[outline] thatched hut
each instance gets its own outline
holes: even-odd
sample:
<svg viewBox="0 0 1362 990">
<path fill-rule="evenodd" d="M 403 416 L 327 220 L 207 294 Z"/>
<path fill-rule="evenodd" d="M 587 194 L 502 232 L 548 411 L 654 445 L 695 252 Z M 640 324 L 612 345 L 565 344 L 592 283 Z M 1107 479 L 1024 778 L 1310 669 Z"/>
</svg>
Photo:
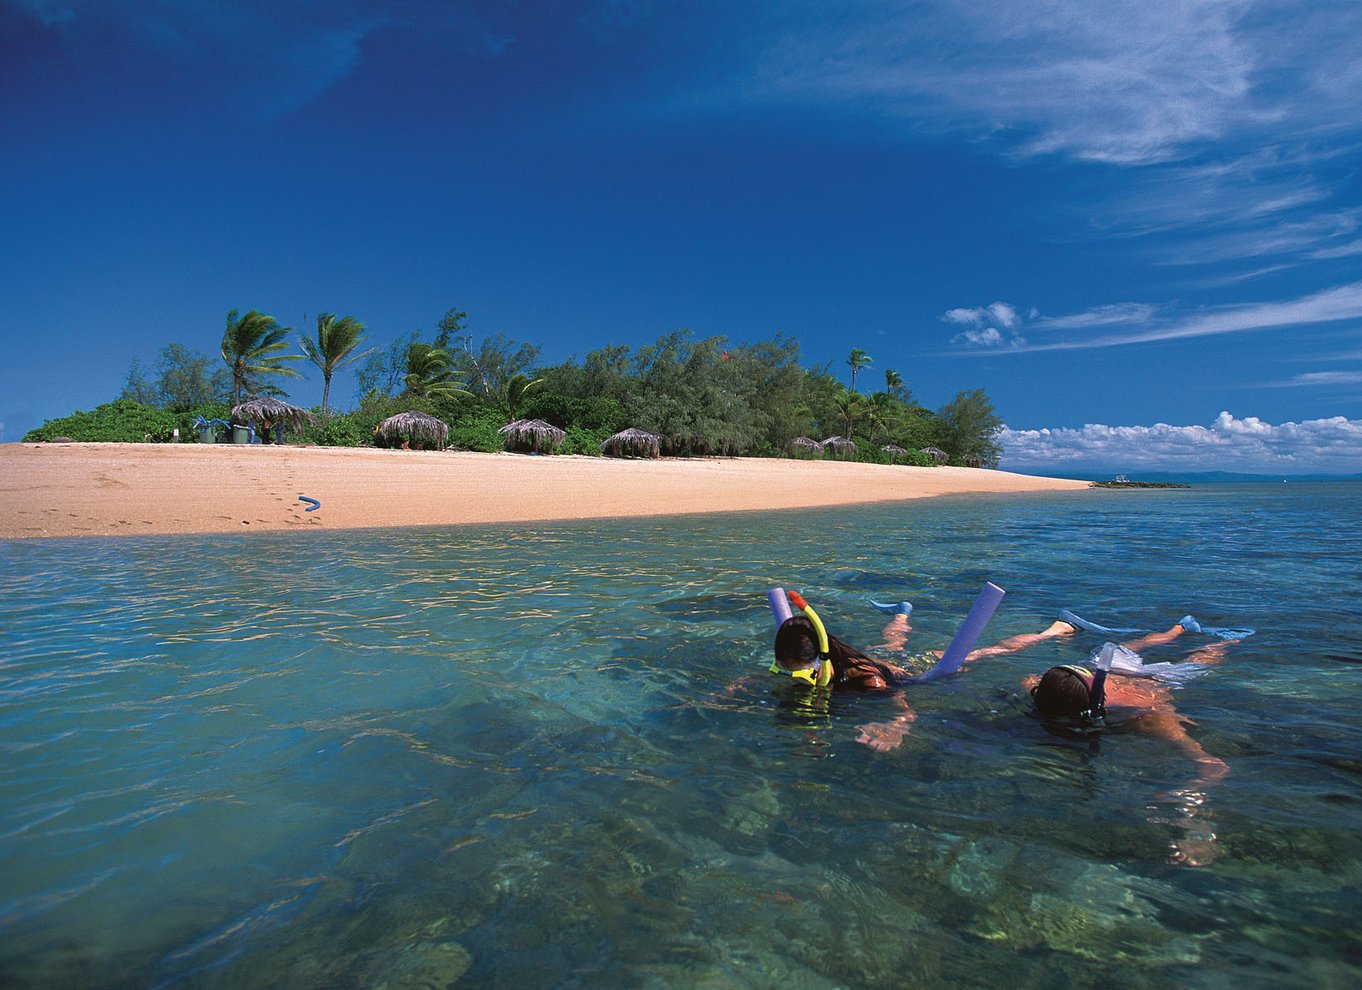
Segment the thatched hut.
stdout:
<svg viewBox="0 0 1362 990">
<path fill-rule="evenodd" d="M 897 462 L 902 458 L 908 454 L 907 450 L 895 444 L 886 444 L 880 449 L 889 456 L 892 462 Z"/>
<path fill-rule="evenodd" d="M 856 453 L 856 447 L 853 441 L 846 437 L 834 436 L 825 439 L 821 445 L 825 454 L 838 458 L 853 458 Z"/>
<path fill-rule="evenodd" d="M 655 459 L 660 457 L 662 437 L 636 428 L 629 428 L 605 440 L 600 446 L 602 452 L 607 456 L 626 458 L 650 458 Z"/>
<path fill-rule="evenodd" d="M 949 455 L 944 451 L 936 447 L 929 446 L 920 449 L 919 453 L 930 456 L 937 465 L 946 464 L 949 460 Z"/>
<path fill-rule="evenodd" d="M 498 433 L 504 437 L 505 448 L 509 450 L 538 453 L 551 453 L 565 441 L 566 436 L 565 431 L 541 420 L 517 420 L 499 429 Z"/>
<path fill-rule="evenodd" d="M 297 430 L 316 421 L 316 417 L 306 410 L 273 397 L 253 396 L 232 408 L 230 416 L 233 423 L 246 424 L 254 420 L 258 427 L 257 432 L 265 444 L 271 442 L 271 435 L 277 427 L 285 427 Z M 282 432 L 279 437 L 282 443 Z"/>
<path fill-rule="evenodd" d="M 423 449 L 428 445 L 442 450 L 449 434 L 449 426 L 441 420 L 426 413 L 412 410 L 392 416 L 381 422 L 374 430 L 375 438 L 391 446 L 407 449 Z"/>
<path fill-rule="evenodd" d="M 808 437 L 800 436 L 792 440 L 787 446 L 787 450 L 792 457 L 799 458 L 819 458 L 823 456 L 824 449 L 822 444 Z"/>
</svg>

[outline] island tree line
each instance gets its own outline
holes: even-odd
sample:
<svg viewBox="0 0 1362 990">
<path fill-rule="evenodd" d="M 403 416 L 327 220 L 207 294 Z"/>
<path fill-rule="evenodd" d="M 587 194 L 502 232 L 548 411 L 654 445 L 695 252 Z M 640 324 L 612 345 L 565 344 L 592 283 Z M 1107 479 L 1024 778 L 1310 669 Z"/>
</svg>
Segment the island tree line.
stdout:
<svg viewBox="0 0 1362 990">
<path fill-rule="evenodd" d="M 998 440 L 1002 424 L 984 390 L 962 391 L 935 412 L 918 404 L 900 372 L 887 368 L 874 388 L 873 357 L 857 347 L 848 355 L 848 385 L 841 382 L 831 366 L 803 367 L 797 340 L 781 334 L 746 345 L 677 329 L 642 347 L 610 345 L 558 364 L 540 363 L 541 347 L 495 335 L 478 337 L 468 331 L 466 312 L 452 308 L 436 325 L 429 340 L 418 330 L 381 347 L 365 347 L 365 325 L 353 317 L 321 312 L 307 330 L 297 331 L 258 311 L 228 313 L 218 361 L 178 343 L 166 344 L 152 369 L 133 359 L 122 392 L 113 402 L 43 424 L 25 437 L 29 442 L 54 439 L 129 441 L 169 439 L 176 429 L 188 440 L 197 421 L 227 420 L 232 406 L 248 396 L 287 397 L 286 382 L 302 375 L 298 365 L 310 362 L 324 379 L 322 404 L 314 409 L 315 423 L 291 438 L 297 442 L 344 446 L 371 445 L 376 426 L 391 415 L 412 410 L 432 415 L 450 426 L 449 447 L 485 451 L 503 449 L 499 428 L 517 419 L 539 419 L 566 431 L 562 452 L 597 455 L 604 439 L 631 426 L 660 436 L 663 453 L 672 455 L 793 456 L 839 456 L 862 461 L 995 467 L 1003 451 Z M 336 371 L 354 364 L 358 389 L 353 408 L 341 410 L 332 403 L 331 384 Z M 289 339 L 297 332 L 299 353 L 289 353 Z M 820 445 L 838 436 L 851 442 Z"/>
</svg>

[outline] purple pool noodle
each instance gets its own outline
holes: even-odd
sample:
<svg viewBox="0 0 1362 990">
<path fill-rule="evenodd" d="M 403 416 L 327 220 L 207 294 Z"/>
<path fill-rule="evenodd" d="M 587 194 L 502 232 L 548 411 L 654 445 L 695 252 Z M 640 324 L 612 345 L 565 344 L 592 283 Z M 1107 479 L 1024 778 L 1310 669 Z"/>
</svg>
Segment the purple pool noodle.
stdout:
<svg viewBox="0 0 1362 990">
<path fill-rule="evenodd" d="M 767 597 L 774 616 L 777 628 L 792 616 L 792 610 L 783 588 L 776 587 L 769 590 Z"/>
<path fill-rule="evenodd" d="M 973 648 L 1006 592 L 991 582 L 987 582 L 982 590 L 943 656 L 933 668 L 914 678 L 915 682 L 924 682 L 951 675 L 957 671 Z"/>
</svg>

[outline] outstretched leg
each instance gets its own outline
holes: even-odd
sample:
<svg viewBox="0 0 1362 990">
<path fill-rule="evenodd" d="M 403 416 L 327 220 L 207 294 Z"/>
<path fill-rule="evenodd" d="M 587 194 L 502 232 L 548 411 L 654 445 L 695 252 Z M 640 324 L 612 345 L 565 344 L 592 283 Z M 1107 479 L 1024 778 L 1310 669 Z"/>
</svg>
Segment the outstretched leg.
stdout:
<svg viewBox="0 0 1362 990">
<path fill-rule="evenodd" d="M 1175 640 L 1188 630 L 1180 623 L 1163 632 L 1150 633 L 1133 640 L 1122 643 L 1125 648 L 1137 653 L 1149 647 L 1164 645 Z"/>
<path fill-rule="evenodd" d="M 978 659 L 1018 652 L 1054 638 L 1073 635 L 1076 631 L 1075 626 L 1063 620 L 1056 620 L 1050 626 L 1038 633 L 1019 634 L 1006 638 L 991 646 L 974 650 L 966 658 L 966 663 Z"/>
<path fill-rule="evenodd" d="M 909 621 L 909 615 L 905 613 L 895 613 L 883 628 L 882 633 L 883 640 L 882 647 L 901 652 L 905 647 L 908 634 L 912 628 Z"/>
</svg>

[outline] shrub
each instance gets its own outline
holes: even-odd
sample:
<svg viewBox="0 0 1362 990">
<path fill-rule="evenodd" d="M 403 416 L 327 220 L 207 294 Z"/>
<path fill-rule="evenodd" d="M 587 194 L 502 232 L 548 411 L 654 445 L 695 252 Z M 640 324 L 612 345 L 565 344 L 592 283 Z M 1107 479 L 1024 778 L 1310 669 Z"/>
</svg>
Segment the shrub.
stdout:
<svg viewBox="0 0 1362 990">
<path fill-rule="evenodd" d="M 909 450 L 903 454 L 897 455 L 895 459 L 896 463 L 913 466 L 926 467 L 931 467 L 936 466 L 936 460 L 930 455 L 917 450 Z"/>
<path fill-rule="evenodd" d="M 577 426 L 571 426 L 566 429 L 566 436 L 562 449 L 562 453 L 592 456 L 602 456 L 600 445 L 613 434 L 602 429 L 589 429 Z"/>
<path fill-rule="evenodd" d="M 97 407 L 89 412 L 77 411 L 69 416 L 49 421 L 27 433 L 23 439 L 28 442 L 40 442 L 63 436 L 79 442 L 144 442 L 148 437 L 155 442 L 169 442 L 175 429 L 180 428 L 182 439 L 190 439 L 185 435 L 192 418 L 182 424 L 180 414 L 148 406 L 130 399 L 120 399 Z"/>
<path fill-rule="evenodd" d="M 854 461 L 881 464 L 892 464 L 892 458 L 889 454 L 882 450 L 880 446 L 862 437 L 855 437 L 854 441 L 856 448 Z"/>
<path fill-rule="evenodd" d="M 483 452 L 497 452 L 503 450 L 504 438 L 496 432 L 499 427 L 495 420 L 479 419 L 465 419 L 451 425 L 448 445 L 454 449 Z"/>
<path fill-rule="evenodd" d="M 316 422 L 307 426 L 294 437 L 300 442 L 324 446 L 357 447 L 372 444 L 374 428 L 380 420 L 375 419 L 373 415 L 360 412 L 339 414 L 332 412 L 318 415 Z"/>
</svg>

